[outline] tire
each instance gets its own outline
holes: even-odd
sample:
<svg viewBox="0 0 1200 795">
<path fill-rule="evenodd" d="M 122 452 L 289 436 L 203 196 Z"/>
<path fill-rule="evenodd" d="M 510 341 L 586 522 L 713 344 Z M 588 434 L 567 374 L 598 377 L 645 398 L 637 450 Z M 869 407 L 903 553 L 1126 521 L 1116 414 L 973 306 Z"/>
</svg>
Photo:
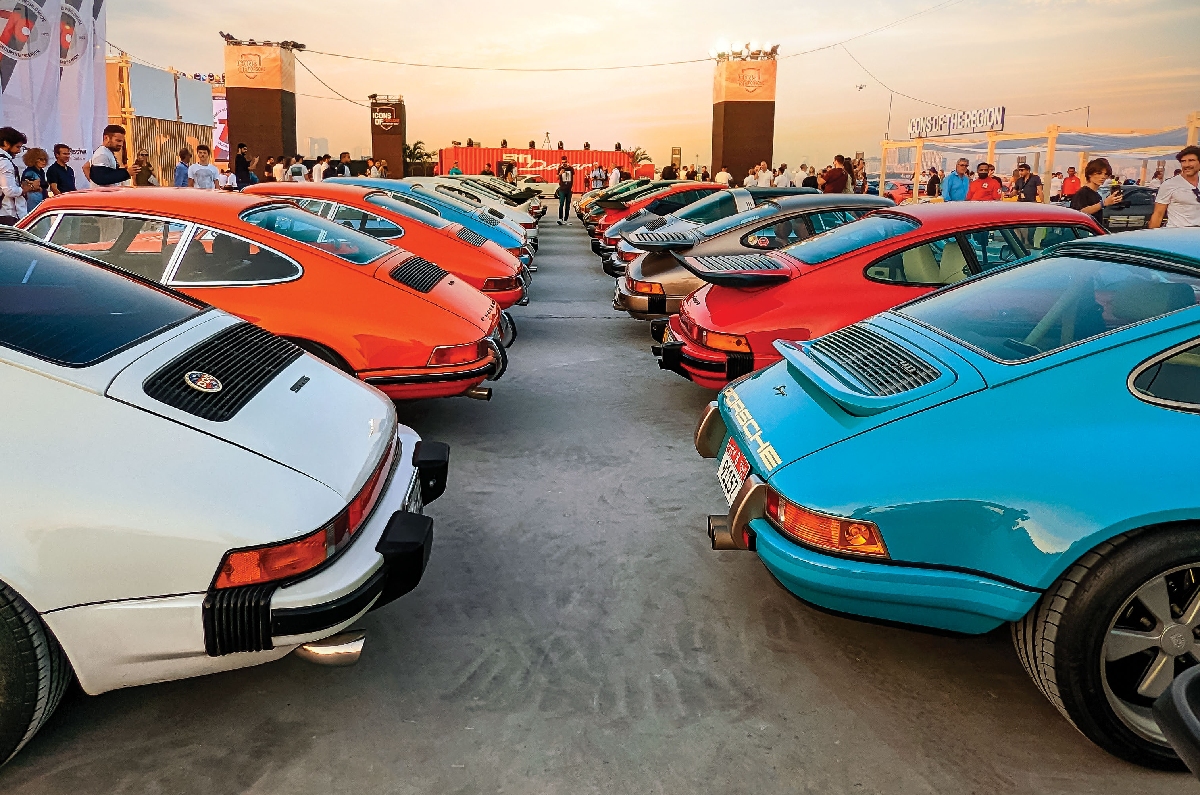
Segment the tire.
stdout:
<svg viewBox="0 0 1200 795">
<path fill-rule="evenodd" d="M 357 376 L 355 372 L 346 361 L 337 353 L 324 345 L 300 338 L 288 338 L 292 343 L 306 352 L 334 367 L 353 376 Z"/>
<path fill-rule="evenodd" d="M 7 763 L 40 729 L 57 707 L 73 677 L 71 667 L 60 645 L 29 604 L 5 584 L 0 583 L 0 765 Z"/>
<path fill-rule="evenodd" d="M 1148 707 L 1175 674 L 1200 662 L 1200 621 L 1182 614 L 1200 612 L 1200 525 L 1178 525 L 1116 536 L 1093 549 L 1067 569 L 1023 619 L 1012 625 L 1013 642 L 1020 660 L 1038 688 L 1069 722 L 1090 740 L 1119 758 L 1148 767 L 1167 770 L 1186 769 L 1160 732 Z M 1163 679 L 1150 675 L 1161 668 Z M 1161 592 L 1163 600 L 1151 598 Z"/>
</svg>

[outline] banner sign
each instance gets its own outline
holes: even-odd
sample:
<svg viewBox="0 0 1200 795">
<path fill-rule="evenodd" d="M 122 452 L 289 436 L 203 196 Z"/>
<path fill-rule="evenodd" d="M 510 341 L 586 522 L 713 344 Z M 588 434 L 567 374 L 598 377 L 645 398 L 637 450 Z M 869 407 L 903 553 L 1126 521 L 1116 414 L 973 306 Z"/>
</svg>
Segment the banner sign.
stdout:
<svg viewBox="0 0 1200 795">
<path fill-rule="evenodd" d="M 214 92 L 212 100 L 214 123 L 213 143 L 214 159 L 219 162 L 229 162 L 231 155 L 230 144 L 228 137 L 228 109 L 227 98 L 223 93 L 219 95 Z"/>
<path fill-rule="evenodd" d="M 58 0 L 0 0 L 0 113 L 4 125 L 14 127 L 25 134 L 31 147 L 52 148 L 59 134 L 59 89 L 63 4 Z M 78 101 L 74 96 L 66 101 Z"/>
<path fill-rule="evenodd" d="M 735 101 L 762 102 L 774 102 L 776 93 L 777 61 L 773 59 L 753 60 L 742 60 L 730 59 L 718 62 L 714 77 L 714 104 Z"/>
<path fill-rule="evenodd" d="M 957 111 L 945 114 L 912 118 L 909 124 L 909 138 L 919 138 L 976 133 L 1004 130 L 1005 106 L 994 107 L 967 111 Z"/>
<path fill-rule="evenodd" d="M 227 44 L 225 48 L 225 83 L 228 88 L 263 88 L 295 92 L 295 60 L 293 51 L 276 46 L 239 44 Z"/>
<path fill-rule="evenodd" d="M 616 165 L 625 170 L 630 170 L 630 158 L 628 153 L 623 151 L 601 150 L 516 149 L 510 148 L 454 147 L 439 150 L 439 173 L 445 175 L 456 161 L 464 174 L 479 174 L 485 165 L 490 164 L 495 175 L 501 174 L 501 163 L 513 163 L 518 177 L 539 176 L 552 185 L 557 185 L 557 170 L 562 157 L 566 156 L 575 173 L 574 192 L 581 193 L 588 190 L 588 176 L 597 162 L 608 172 Z"/>
<path fill-rule="evenodd" d="M 50 147 L 58 143 L 66 144 L 71 150 L 70 163 L 75 172 L 77 186 L 84 187 L 88 184 L 82 172 L 82 166 L 100 144 L 102 128 L 108 123 L 107 112 L 104 13 L 104 0 L 62 0 L 61 9 L 58 108 L 59 133 L 55 141 L 36 144 L 47 150 L 53 162 L 54 153 Z"/>
</svg>

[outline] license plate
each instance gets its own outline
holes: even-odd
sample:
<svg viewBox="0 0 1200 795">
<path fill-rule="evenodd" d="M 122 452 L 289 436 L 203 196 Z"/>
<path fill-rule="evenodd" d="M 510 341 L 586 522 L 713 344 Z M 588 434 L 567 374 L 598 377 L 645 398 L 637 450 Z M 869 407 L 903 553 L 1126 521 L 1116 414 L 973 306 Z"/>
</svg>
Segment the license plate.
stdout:
<svg viewBox="0 0 1200 795">
<path fill-rule="evenodd" d="M 750 472 L 750 466 L 746 458 L 731 438 L 728 442 L 718 468 L 718 479 L 728 503 L 732 505 L 746 478 Z"/>
</svg>

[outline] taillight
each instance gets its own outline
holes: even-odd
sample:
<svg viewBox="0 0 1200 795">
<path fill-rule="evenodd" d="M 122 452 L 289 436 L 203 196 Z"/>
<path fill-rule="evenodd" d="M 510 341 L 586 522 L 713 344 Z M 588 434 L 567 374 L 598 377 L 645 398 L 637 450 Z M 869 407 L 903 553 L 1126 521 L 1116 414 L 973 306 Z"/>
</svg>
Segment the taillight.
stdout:
<svg viewBox="0 0 1200 795">
<path fill-rule="evenodd" d="M 885 558 L 890 558 L 877 525 L 870 522 L 836 517 L 818 513 L 797 505 L 778 494 L 774 489 L 767 489 L 765 511 L 767 520 L 785 535 L 799 543 L 831 551 Z"/>
<path fill-rule="evenodd" d="M 631 293 L 650 295 L 665 295 L 663 286 L 659 283 L 640 281 L 626 275 L 626 287 Z"/>
<path fill-rule="evenodd" d="M 739 335 L 733 335 L 699 328 L 697 340 L 704 346 L 712 349 L 733 352 L 742 352 L 749 353 L 750 349 L 746 337 Z"/>
<path fill-rule="evenodd" d="M 266 583 L 294 577 L 318 567 L 335 554 L 350 541 L 370 514 L 381 493 L 396 452 L 396 443 L 394 442 L 353 500 L 333 519 L 322 527 L 298 539 L 274 545 L 228 552 L 221 564 L 214 587 L 219 589 Z"/>
<path fill-rule="evenodd" d="M 530 230 L 538 228 L 538 224 L 535 220 L 534 222 L 521 222 L 520 225 L 525 229 Z"/>
<path fill-rule="evenodd" d="M 506 291 L 520 288 L 520 283 L 518 278 L 514 276 L 509 277 L 494 277 L 485 279 L 482 288 L 483 291 Z"/>
<path fill-rule="evenodd" d="M 620 260 L 627 263 L 635 261 L 642 252 L 640 250 L 632 249 L 627 250 L 619 248 L 617 253 Z"/>
<path fill-rule="evenodd" d="M 484 339 L 475 342 L 452 346 L 441 346 L 433 348 L 428 364 L 432 366 L 442 366 L 471 363 L 487 357 L 490 347 Z"/>
</svg>

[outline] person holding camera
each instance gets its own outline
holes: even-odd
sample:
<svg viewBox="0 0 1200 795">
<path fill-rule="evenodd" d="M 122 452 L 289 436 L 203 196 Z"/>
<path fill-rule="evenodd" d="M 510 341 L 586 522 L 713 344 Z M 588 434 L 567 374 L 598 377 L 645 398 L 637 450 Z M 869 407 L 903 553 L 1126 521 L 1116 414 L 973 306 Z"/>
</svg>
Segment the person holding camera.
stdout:
<svg viewBox="0 0 1200 795">
<path fill-rule="evenodd" d="M 1113 188 L 1107 197 L 1102 197 L 1099 191 L 1105 181 L 1111 177 L 1112 169 L 1106 158 L 1097 158 L 1087 163 L 1084 174 L 1085 182 L 1071 197 L 1071 208 L 1092 216 L 1097 223 L 1103 226 L 1103 209 L 1119 203 L 1122 197 L 1120 186 Z"/>
<path fill-rule="evenodd" d="M 556 194 L 559 201 L 558 220 L 558 225 L 569 225 L 569 216 L 575 173 L 574 169 L 568 162 L 567 156 L 563 155 L 557 171 L 558 186 Z"/>
</svg>

